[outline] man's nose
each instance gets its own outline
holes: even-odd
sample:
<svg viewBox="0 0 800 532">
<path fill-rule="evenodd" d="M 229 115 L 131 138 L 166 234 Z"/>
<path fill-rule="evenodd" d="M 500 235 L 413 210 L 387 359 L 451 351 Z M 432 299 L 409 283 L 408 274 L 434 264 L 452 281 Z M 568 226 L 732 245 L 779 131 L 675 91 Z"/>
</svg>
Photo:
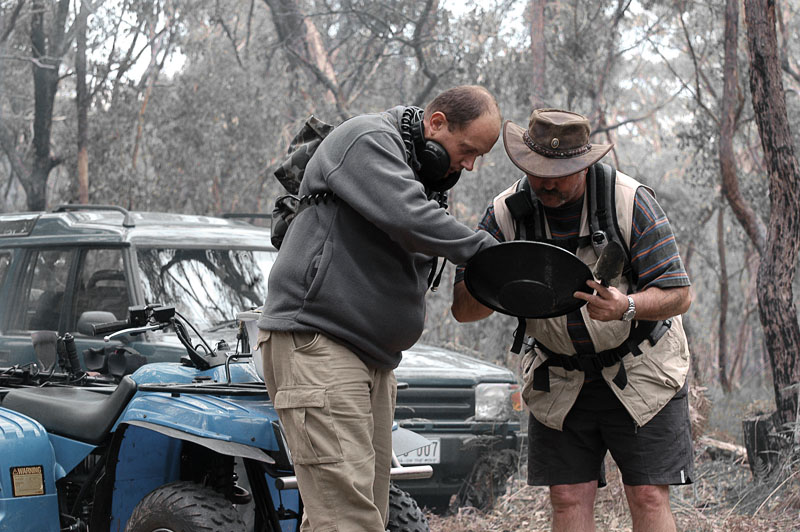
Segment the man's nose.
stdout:
<svg viewBox="0 0 800 532">
<path fill-rule="evenodd" d="M 467 170 L 472 172 L 476 158 L 477 157 L 471 156 L 462 160 L 461 164 L 462 168 Z"/>
</svg>

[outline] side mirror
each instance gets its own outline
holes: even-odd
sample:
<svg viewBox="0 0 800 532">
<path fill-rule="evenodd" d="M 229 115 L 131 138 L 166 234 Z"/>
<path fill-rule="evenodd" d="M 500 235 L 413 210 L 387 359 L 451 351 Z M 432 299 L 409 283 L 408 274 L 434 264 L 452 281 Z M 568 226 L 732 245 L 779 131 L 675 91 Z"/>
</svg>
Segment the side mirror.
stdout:
<svg viewBox="0 0 800 532">
<path fill-rule="evenodd" d="M 87 336 L 94 336 L 92 326 L 95 325 L 118 321 L 116 317 L 113 313 L 106 311 L 86 311 L 81 314 L 78 320 L 77 327 L 77 331 L 81 334 Z"/>
</svg>

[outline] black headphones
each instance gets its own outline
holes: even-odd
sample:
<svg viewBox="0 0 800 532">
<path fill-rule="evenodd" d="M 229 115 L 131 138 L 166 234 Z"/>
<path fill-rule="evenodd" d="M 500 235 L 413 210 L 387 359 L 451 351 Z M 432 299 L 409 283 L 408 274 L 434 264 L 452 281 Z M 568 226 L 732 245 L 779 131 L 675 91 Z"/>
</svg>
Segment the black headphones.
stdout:
<svg viewBox="0 0 800 532">
<path fill-rule="evenodd" d="M 414 106 L 405 108 L 401 120 L 401 131 L 409 163 L 417 174 L 424 185 L 429 191 L 441 192 L 452 188 L 460 177 L 460 171 L 447 174 L 450 167 L 450 159 L 449 155 L 443 146 L 437 142 L 424 137 L 423 109 Z"/>
</svg>

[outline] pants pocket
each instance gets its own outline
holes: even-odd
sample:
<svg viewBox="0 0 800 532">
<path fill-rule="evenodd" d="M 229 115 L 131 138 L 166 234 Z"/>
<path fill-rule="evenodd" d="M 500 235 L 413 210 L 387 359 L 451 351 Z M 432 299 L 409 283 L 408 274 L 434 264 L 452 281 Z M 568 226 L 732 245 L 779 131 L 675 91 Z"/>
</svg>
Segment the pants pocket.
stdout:
<svg viewBox="0 0 800 532">
<path fill-rule="evenodd" d="M 271 330 L 258 329 L 258 334 L 255 343 L 255 345 L 251 346 L 253 352 L 261 350 L 263 344 L 269 341 L 271 336 Z M 249 340 L 252 342 L 252 339 Z"/>
<path fill-rule="evenodd" d="M 285 388 L 278 391 L 274 398 L 274 405 L 279 414 L 285 430 L 293 461 L 299 465 L 334 463 L 343 461 L 343 454 L 339 437 L 330 410 L 327 390 L 323 387 L 304 386 Z"/>
</svg>

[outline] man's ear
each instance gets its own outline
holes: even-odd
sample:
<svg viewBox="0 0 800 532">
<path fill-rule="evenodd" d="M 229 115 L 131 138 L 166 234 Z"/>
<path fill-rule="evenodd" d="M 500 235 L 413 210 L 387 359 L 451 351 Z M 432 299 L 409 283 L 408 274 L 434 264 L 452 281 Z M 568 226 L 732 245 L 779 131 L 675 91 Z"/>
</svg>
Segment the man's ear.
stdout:
<svg viewBox="0 0 800 532">
<path fill-rule="evenodd" d="M 444 113 L 440 111 L 436 111 L 430 116 L 428 120 L 428 124 L 430 129 L 430 133 L 433 134 L 443 129 L 447 128 L 447 119 Z"/>
</svg>

